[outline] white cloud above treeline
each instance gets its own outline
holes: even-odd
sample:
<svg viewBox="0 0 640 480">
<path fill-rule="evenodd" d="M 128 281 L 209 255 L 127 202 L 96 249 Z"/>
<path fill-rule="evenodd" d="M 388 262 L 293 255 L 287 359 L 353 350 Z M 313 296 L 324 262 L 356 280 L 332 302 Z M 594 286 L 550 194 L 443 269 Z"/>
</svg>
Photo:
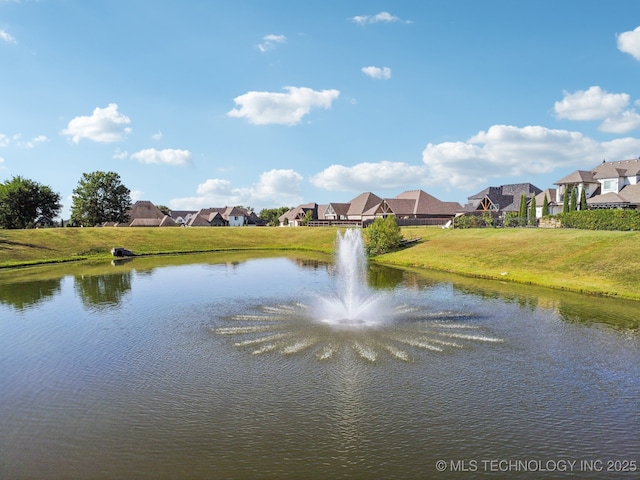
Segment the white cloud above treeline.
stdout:
<svg viewBox="0 0 640 480">
<path fill-rule="evenodd" d="M 428 182 L 427 170 L 424 165 L 412 165 L 402 162 L 380 161 L 382 162 L 364 162 L 352 166 L 332 165 L 310 178 L 310 182 L 315 186 L 330 191 L 360 191 L 381 190 L 401 188 L 406 185 L 413 185 Z"/>
<path fill-rule="evenodd" d="M 377 79 L 382 79 L 387 80 L 391 78 L 392 70 L 388 67 L 384 67 L 368 66 L 362 68 L 361 71 L 366 75 L 372 78 Z"/>
<path fill-rule="evenodd" d="M 404 20 L 385 11 L 379 13 L 374 15 L 363 15 L 351 17 L 351 21 L 360 25 L 363 25 L 379 23 L 393 23 L 397 22 L 408 23 L 413 23 L 409 20 Z"/>
<path fill-rule="evenodd" d="M 144 149 L 131 155 L 130 158 L 145 164 L 162 164 L 178 166 L 190 165 L 192 155 L 189 150 L 169 149 L 157 150 L 153 148 Z"/>
<path fill-rule="evenodd" d="M 619 50 L 625 53 L 632 55 L 635 59 L 640 61 L 640 26 L 631 31 L 624 32 L 617 36 L 617 45 Z"/>
<path fill-rule="evenodd" d="M 271 124 L 294 125 L 299 124 L 304 116 L 310 113 L 313 108 L 330 108 L 333 101 L 339 97 L 340 92 L 334 89 L 317 91 L 306 87 L 295 87 L 289 86 L 284 88 L 286 93 L 251 91 L 233 99 L 237 106 L 226 114 L 231 117 L 245 118 L 253 125 L 267 125 Z"/>
<path fill-rule="evenodd" d="M 263 37 L 263 42 L 260 44 L 258 44 L 258 49 L 263 53 L 274 49 L 278 44 L 282 44 L 286 43 L 286 39 L 285 35 L 270 34 Z"/>
<path fill-rule="evenodd" d="M 554 108 L 557 118 L 583 121 L 596 120 L 603 120 L 599 128 L 603 132 L 616 133 L 625 133 L 635 129 L 640 129 L 640 116 L 634 108 L 628 108 L 630 103 L 630 95 L 625 93 L 609 93 L 603 90 L 598 86 L 592 86 L 587 91 L 579 90 L 573 93 L 565 92 L 562 100 L 555 103 Z"/>
<path fill-rule="evenodd" d="M 105 108 L 96 107 L 91 116 L 79 116 L 72 119 L 61 134 L 71 137 L 74 143 L 78 143 L 82 139 L 86 139 L 101 143 L 111 143 L 123 140 L 131 131 L 130 125 L 131 121 L 128 117 L 118 112 L 118 104 L 111 103 Z"/>
<path fill-rule="evenodd" d="M 221 179 L 209 179 L 197 186 L 196 196 L 172 199 L 169 203 L 170 207 L 177 210 L 189 210 L 203 208 L 242 205 L 254 208 L 258 211 L 263 208 L 272 208 L 276 206 L 295 206 L 303 202 L 301 187 L 303 176 L 291 169 L 274 169 L 261 174 L 258 182 L 248 187 L 234 187 L 229 180 Z"/>
</svg>

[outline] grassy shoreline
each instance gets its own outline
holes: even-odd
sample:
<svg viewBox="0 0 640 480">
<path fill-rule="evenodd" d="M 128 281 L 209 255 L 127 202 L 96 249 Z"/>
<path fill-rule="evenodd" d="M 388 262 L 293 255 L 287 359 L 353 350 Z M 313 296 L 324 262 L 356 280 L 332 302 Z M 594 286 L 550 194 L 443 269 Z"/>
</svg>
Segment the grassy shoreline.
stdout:
<svg viewBox="0 0 640 480">
<path fill-rule="evenodd" d="M 421 241 L 405 249 L 377 257 L 374 261 L 385 264 L 429 269 L 459 274 L 472 277 L 534 285 L 595 295 L 640 300 L 640 232 L 614 232 L 559 229 L 486 229 L 446 230 L 435 228 L 402 229 L 405 238 L 420 237 Z M 4 271 L 19 267 L 83 260 L 111 258 L 110 248 L 124 247 L 139 255 L 153 255 L 234 251 L 298 251 L 331 253 L 335 248 L 336 228 L 267 228 L 229 227 L 223 228 L 160 229 L 156 228 L 97 228 L 18 230 L 0 230 L 0 268 Z"/>
</svg>

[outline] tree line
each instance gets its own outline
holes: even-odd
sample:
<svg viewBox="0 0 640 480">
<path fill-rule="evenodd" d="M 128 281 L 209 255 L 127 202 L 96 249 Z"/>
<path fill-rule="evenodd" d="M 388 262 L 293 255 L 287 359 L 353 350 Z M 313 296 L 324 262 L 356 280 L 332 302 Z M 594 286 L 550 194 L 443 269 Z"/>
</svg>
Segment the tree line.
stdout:
<svg viewBox="0 0 640 480">
<path fill-rule="evenodd" d="M 114 172 L 97 171 L 83 174 L 72 194 L 71 216 L 66 226 L 94 226 L 110 222 L 118 223 L 129 221 L 128 213 L 132 205 L 131 192 L 122 182 L 120 176 Z M 34 227 L 37 221 L 44 217 L 52 221 L 59 215 L 62 208 L 60 194 L 53 191 L 51 187 L 21 176 L 15 176 L 0 184 L 0 228 L 9 229 L 21 229 Z M 279 217 L 290 209 L 288 207 L 261 210 L 259 217 L 269 225 L 277 226 Z M 158 206 L 165 214 L 169 214 L 169 208 L 162 206 Z M 65 226 L 63 219 L 61 226 Z"/>
<path fill-rule="evenodd" d="M 71 217 L 67 226 L 93 226 L 106 222 L 122 222 L 128 219 L 128 212 L 132 204 L 129 189 L 123 185 L 118 173 L 97 171 L 90 173 L 84 173 L 73 191 L 71 211 Z M 62 208 L 60 194 L 53 191 L 51 187 L 20 176 L 16 176 L 0 184 L 0 228 L 10 229 L 31 228 L 42 217 L 52 220 L 59 215 Z"/>
</svg>

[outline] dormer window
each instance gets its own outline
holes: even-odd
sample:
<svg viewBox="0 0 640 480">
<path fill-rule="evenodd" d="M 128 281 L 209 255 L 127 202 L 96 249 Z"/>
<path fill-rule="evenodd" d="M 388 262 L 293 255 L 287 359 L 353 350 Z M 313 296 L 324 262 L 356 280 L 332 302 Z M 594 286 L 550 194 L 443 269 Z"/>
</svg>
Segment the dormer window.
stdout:
<svg viewBox="0 0 640 480">
<path fill-rule="evenodd" d="M 603 191 L 613 191 L 617 190 L 617 182 L 614 180 L 605 180 L 603 183 Z"/>
</svg>

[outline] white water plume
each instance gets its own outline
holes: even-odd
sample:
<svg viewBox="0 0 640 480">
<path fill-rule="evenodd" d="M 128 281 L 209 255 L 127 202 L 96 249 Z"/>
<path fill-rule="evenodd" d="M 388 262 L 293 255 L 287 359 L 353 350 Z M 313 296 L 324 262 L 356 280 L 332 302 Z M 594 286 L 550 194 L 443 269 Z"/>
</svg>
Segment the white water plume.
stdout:
<svg viewBox="0 0 640 480">
<path fill-rule="evenodd" d="M 413 305 L 404 303 L 394 306 L 392 294 L 375 292 L 367 286 L 367 260 L 360 230 L 350 229 L 343 235 L 338 234 L 333 289 L 309 304 L 298 302 L 260 306 L 256 312 L 244 312 L 227 318 L 228 325 L 213 330 L 217 335 L 233 337 L 235 347 L 245 349 L 254 355 L 279 354 L 283 356 L 314 355 L 318 361 L 330 361 L 348 354 L 368 363 L 375 363 L 385 359 L 412 363 L 416 357 L 463 350 L 477 344 L 500 343 L 502 339 L 485 334 L 483 327 L 474 323 L 475 317 L 472 313 L 442 310 L 430 311 L 419 304 Z"/>
<path fill-rule="evenodd" d="M 383 296 L 370 290 L 367 285 L 367 260 L 364 243 L 360 229 L 347 229 L 343 235 L 337 233 L 337 246 L 335 258 L 336 272 L 334 290 L 333 294 L 325 295 L 319 299 L 314 312 L 320 321 L 328 324 L 344 326 L 367 326 L 376 325 L 384 321 L 390 312 L 386 311 L 385 300 Z"/>
</svg>

